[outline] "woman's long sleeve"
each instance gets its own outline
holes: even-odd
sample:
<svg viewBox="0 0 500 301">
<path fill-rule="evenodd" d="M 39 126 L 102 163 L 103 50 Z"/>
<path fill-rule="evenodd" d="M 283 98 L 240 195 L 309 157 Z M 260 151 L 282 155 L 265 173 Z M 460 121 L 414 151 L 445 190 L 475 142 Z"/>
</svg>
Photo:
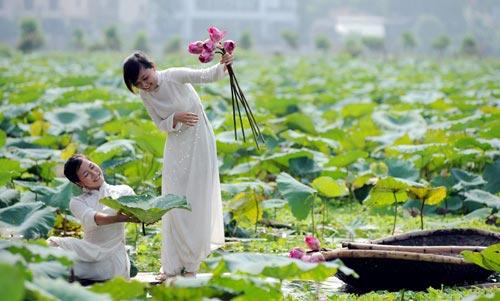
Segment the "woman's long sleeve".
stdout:
<svg viewBox="0 0 500 301">
<path fill-rule="evenodd" d="M 177 123 L 174 127 L 174 116 L 175 112 L 169 115 L 166 119 L 162 119 L 156 112 L 152 106 L 146 101 L 144 101 L 144 104 L 149 115 L 153 121 L 156 125 L 159 130 L 166 132 L 173 132 L 178 131 L 182 128 L 182 124 L 181 122 L 177 122 Z"/>
<path fill-rule="evenodd" d="M 168 68 L 166 75 L 168 79 L 176 82 L 183 83 L 189 83 L 194 84 L 215 82 L 223 78 L 226 73 L 224 69 L 225 66 L 222 64 L 218 64 L 211 67 L 203 69 L 194 69 L 182 67 Z"/>
<path fill-rule="evenodd" d="M 69 207 L 71 212 L 81 223 L 85 230 L 95 230 L 98 226 L 95 221 L 94 217 L 97 211 L 90 207 L 82 201 L 76 197 L 70 201 Z"/>
</svg>

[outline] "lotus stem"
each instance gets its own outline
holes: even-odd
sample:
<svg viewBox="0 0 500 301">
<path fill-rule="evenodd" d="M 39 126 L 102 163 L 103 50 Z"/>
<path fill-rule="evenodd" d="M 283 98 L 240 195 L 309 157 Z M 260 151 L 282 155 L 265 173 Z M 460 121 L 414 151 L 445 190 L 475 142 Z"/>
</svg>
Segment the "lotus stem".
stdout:
<svg viewBox="0 0 500 301">
<path fill-rule="evenodd" d="M 233 80 L 231 74 L 230 77 L 231 95 L 232 104 L 233 116 L 233 122 L 234 130 L 235 140 L 237 140 L 237 134 L 236 121 L 235 104 L 235 95 L 233 87 Z"/>
<path fill-rule="evenodd" d="M 234 93 L 235 99 L 236 104 L 240 121 L 240 122 L 243 138 L 244 143 L 246 140 L 243 124 L 241 114 L 240 108 L 238 100 L 238 92 L 234 84 L 234 74 L 231 67 L 230 69 L 228 65 L 228 70 L 230 74 L 230 82 L 232 93 Z M 233 113 L 233 121 L 236 118 Z M 234 105 L 233 107 L 233 111 L 234 113 Z"/>
<path fill-rule="evenodd" d="M 397 198 L 395 192 L 393 192 L 393 196 L 395 201 L 394 206 L 395 204 L 394 209 L 394 220 L 393 224 L 392 235 L 394 235 L 395 231 L 396 224 L 397 218 L 397 201 L 398 203 Z"/>
<path fill-rule="evenodd" d="M 264 139 L 249 105 L 239 84 L 233 69 L 231 65 L 227 65 L 227 69 L 230 76 L 231 94 L 233 110 L 233 124 L 235 128 L 235 139 L 237 139 L 236 120 L 236 114 L 234 106 L 235 102 L 238 110 L 243 137 L 243 141 L 246 141 L 245 133 L 242 120 L 240 106 L 240 102 L 246 114 L 253 136 L 257 149 L 261 149 L 259 148 L 258 137 L 264 143 Z"/>
<path fill-rule="evenodd" d="M 423 200 L 422 198 L 422 204 L 420 210 L 420 214 L 421 226 L 421 230 L 425 229 L 424 228 L 423 213 L 425 202 L 424 198 Z"/>
</svg>

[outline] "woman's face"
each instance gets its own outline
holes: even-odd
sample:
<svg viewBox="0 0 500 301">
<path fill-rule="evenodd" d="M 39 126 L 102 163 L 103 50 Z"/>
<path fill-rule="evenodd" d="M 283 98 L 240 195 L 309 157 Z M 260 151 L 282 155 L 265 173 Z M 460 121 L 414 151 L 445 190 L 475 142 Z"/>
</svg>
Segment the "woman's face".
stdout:
<svg viewBox="0 0 500 301">
<path fill-rule="evenodd" d="M 142 68 L 140 69 L 137 82 L 136 81 L 135 86 L 142 90 L 150 92 L 156 88 L 158 84 L 155 67 L 151 68 Z"/>
<path fill-rule="evenodd" d="M 84 188 L 91 189 L 99 189 L 103 183 L 104 179 L 102 171 L 100 167 L 88 159 L 84 158 L 79 168 L 76 173 L 80 181 L 80 185 Z"/>
</svg>

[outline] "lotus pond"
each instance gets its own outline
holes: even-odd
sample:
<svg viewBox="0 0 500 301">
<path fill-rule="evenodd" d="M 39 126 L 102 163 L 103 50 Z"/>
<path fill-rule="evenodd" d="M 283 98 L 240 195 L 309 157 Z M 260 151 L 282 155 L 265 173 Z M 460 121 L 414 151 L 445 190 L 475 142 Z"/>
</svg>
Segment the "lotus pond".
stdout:
<svg viewBox="0 0 500 301">
<path fill-rule="evenodd" d="M 0 284 L 9 300 L 126 300 L 151 298 L 155 300 L 193 300 L 207 298 L 232 300 L 498 300 L 500 293 L 496 288 L 430 288 L 426 291 L 374 292 L 357 295 L 343 291 L 331 277 L 339 270 L 347 271 L 341 262 L 299 265 L 286 256 L 293 247 L 302 246 L 305 234 L 315 234 L 326 248 L 336 248 L 345 240 L 365 240 L 422 229 L 453 228 L 477 228 L 498 232 L 500 200 L 500 60 L 456 57 L 449 60 L 403 58 L 351 58 L 339 56 L 287 57 L 276 55 L 263 57 L 252 53 L 241 53 L 235 64 L 235 71 L 265 138 L 265 147 L 258 151 L 252 141 L 234 140 L 229 84 L 225 81 L 197 87 L 216 134 L 223 197 L 226 246 L 213 254 L 202 266 L 201 273 L 213 273 L 211 278 L 178 280 L 173 286 L 154 286 L 135 281 L 125 283 L 119 278 L 85 288 L 65 281 L 72 256 L 47 248 L 43 239 L 51 235 L 81 236 L 81 228 L 68 209 L 69 199 L 81 191 L 62 177 L 61 166 L 74 153 L 83 153 L 104 168 L 107 183 L 127 183 L 139 194 L 160 195 L 161 162 L 166 135 L 155 128 L 138 98 L 126 91 L 121 78 L 121 62 L 124 54 L 102 53 L 82 54 L 52 53 L 0 59 L 0 97 L 2 104 L 0 119 L 0 264 Z M 128 224 L 126 233 L 132 259 L 140 272 L 158 272 L 160 248 L 159 224 L 147 225 L 144 237 L 140 225 Z M 199 66 L 192 57 L 178 55 L 156 60 L 160 68 L 175 65 Z"/>
</svg>

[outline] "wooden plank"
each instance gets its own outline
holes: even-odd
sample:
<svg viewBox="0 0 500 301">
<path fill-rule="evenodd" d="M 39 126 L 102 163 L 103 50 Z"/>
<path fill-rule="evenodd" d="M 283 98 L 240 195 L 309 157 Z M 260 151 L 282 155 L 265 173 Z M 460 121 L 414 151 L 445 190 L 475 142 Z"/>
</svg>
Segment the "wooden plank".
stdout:
<svg viewBox="0 0 500 301">
<path fill-rule="evenodd" d="M 134 277 L 130 280 L 134 280 L 155 285 L 160 283 L 156 278 L 156 276 L 160 273 L 148 272 L 140 272 Z M 200 273 L 196 275 L 197 280 L 198 279 L 207 279 L 211 277 L 213 275 L 210 273 Z"/>
</svg>

